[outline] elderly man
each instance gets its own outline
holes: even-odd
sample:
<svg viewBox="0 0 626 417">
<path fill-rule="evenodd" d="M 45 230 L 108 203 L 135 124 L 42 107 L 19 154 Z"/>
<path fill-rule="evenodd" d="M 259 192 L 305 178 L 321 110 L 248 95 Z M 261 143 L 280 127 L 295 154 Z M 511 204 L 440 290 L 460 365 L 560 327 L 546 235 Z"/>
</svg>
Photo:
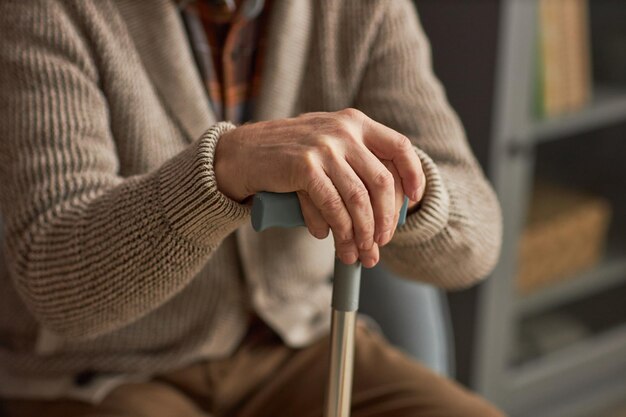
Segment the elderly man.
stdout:
<svg viewBox="0 0 626 417">
<path fill-rule="evenodd" d="M 398 274 L 449 289 L 471 285 L 490 271 L 499 253 L 500 221 L 498 203 L 469 149 L 461 126 L 431 70 L 428 44 L 410 1 L 343 0 L 151 1 L 125 0 L 14 0 L 0 3 L 0 202 L 4 224 L 5 262 L 0 274 L 0 391 L 7 416 L 321 416 L 327 368 L 329 283 L 333 250 L 342 262 L 374 266 L 381 258 Z M 493 416 L 501 414 L 486 402 L 403 355 L 374 331 L 361 324 L 357 332 L 353 416 Z M 249 228 L 249 197 L 260 191 L 297 192 L 308 229 L 254 233 Z M 402 195 L 411 199 L 407 222 L 393 234 Z"/>
</svg>

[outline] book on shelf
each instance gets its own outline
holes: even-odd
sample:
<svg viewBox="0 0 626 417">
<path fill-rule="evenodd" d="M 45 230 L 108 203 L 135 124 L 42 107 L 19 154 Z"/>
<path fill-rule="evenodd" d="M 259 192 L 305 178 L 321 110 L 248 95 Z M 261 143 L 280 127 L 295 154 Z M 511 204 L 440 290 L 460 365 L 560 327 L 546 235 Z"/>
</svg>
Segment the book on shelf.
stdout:
<svg viewBox="0 0 626 417">
<path fill-rule="evenodd" d="M 592 96 L 591 69 L 590 36 L 588 9 L 588 0 L 539 0 L 539 9 L 537 39 L 536 97 L 535 104 L 537 115 L 541 118 L 548 118 L 557 116 L 580 109 L 588 103 Z"/>
</svg>

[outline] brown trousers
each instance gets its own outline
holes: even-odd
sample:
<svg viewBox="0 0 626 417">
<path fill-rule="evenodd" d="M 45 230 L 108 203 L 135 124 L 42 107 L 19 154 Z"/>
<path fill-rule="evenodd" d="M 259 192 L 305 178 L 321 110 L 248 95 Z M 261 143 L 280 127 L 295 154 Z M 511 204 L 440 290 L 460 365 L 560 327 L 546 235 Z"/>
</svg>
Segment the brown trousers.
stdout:
<svg viewBox="0 0 626 417">
<path fill-rule="evenodd" d="M 47 401 L 10 400 L 3 403 L 7 417 L 202 417 L 213 416 L 268 417 L 321 417 L 328 374 L 329 339 L 324 339 L 305 349 L 291 349 L 285 346 L 274 332 L 264 325 L 254 325 L 236 353 L 227 359 L 201 362 L 156 378 L 148 382 L 122 385 L 114 390 L 97 406 L 69 400 Z M 482 399 L 449 380 L 437 375 L 391 346 L 380 334 L 360 324 L 357 329 L 352 413 L 353 417 L 402 416 L 446 417 L 450 416 L 475 417 L 503 416 L 500 412 Z"/>
</svg>

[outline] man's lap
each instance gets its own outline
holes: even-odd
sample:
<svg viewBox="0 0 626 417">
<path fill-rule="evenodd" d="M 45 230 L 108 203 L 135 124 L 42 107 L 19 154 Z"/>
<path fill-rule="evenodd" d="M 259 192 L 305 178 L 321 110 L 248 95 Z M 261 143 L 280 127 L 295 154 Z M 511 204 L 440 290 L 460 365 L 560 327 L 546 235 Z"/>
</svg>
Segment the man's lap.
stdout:
<svg viewBox="0 0 626 417">
<path fill-rule="evenodd" d="M 328 372 L 328 339 L 324 339 L 305 349 L 291 349 L 283 345 L 278 336 L 265 326 L 257 324 L 234 355 L 228 359 L 201 362 L 144 383 L 122 385 L 109 394 L 100 405 L 94 406 L 73 401 L 7 401 L 5 407 L 9 417 L 28 417 L 45 415 L 51 417 L 179 417 L 236 416 L 243 417 L 270 416 L 277 417 L 286 416 L 314 417 L 322 415 Z M 356 417 L 395 416 L 475 416 L 486 417 L 502 415 L 489 404 L 452 381 L 437 375 L 388 344 L 382 336 L 360 324 L 357 329 L 352 415 Z"/>
</svg>

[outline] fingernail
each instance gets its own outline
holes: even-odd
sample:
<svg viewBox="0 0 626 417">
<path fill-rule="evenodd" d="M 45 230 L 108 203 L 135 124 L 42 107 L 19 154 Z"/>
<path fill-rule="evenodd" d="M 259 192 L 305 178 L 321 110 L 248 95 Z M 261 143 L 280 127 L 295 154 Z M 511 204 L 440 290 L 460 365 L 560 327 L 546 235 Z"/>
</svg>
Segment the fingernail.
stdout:
<svg viewBox="0 0 626 417">
<path fill-rule="evenodd" d="M 326 230 L 316 230 L 314 234 L 316 238 L 321 239 L 323 239 L 327 237 L 328 235 L 328 231 Z"/>
<path fill-rule="evenodd" d="M 381 232 L 377 234 L 376 239 L 375 239 L 377 244 L 380 245 L 382 244 L 384 236 L 384 232 Z"/>
<path fill-rule="evenodd" d="M 358 259 L 358 255 L 353 252 L 350 252 L 343 255 L 342 260 L 345 264 L 350 265 L 354 264 L 357 260 Z"/>
<path fill-rule="evenodd" d="M 373 258 L 366 258 L 362 260 L 362 264 L 367 268 L 373 268 L 376 264 L 376 260 Z"/>
<path fill-rule="evenodd" d="M 391 240 L 392 232 L 389 231 L 384 233 L 384 237 L 382 241 L 382 245 L 384 245 L 388 243 Z"/>
</svg>

